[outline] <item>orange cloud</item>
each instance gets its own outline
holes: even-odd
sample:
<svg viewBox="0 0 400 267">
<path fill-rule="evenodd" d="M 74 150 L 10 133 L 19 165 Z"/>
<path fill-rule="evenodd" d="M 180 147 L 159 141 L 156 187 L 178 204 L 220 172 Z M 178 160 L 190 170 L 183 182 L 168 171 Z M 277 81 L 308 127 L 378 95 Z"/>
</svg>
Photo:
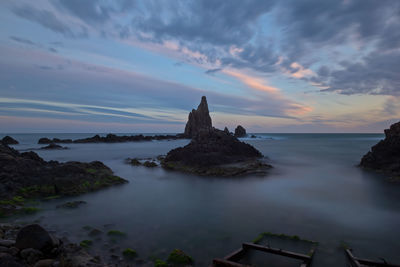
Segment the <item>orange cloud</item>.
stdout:
<svg viewBox="0 0 400 267">
<path fill-rule="evenodd" d="M 228 70 L 224 69 L 223 72 L 224 73 L 228 75 L 232 76 L 238 79 L 248 86 L 255 89 L 268 92 L 268 93 L 277 94 L 279 93 L 279 89 L 275 88 L 276 87 L 269 86 L 264 84 L 262 79 L 254 77 L 238 72 L 232 70 Z"/>
</svg>

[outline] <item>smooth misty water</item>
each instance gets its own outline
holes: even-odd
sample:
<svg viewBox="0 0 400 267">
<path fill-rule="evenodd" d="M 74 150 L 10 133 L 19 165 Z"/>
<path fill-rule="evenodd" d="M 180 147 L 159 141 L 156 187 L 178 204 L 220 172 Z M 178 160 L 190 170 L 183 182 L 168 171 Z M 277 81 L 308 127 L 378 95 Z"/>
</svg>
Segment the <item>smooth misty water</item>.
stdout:
<svg viewBox="0 0 400 267">
<path fill-rule="evenodd" d="M 88 201 L 88 204 L 74 210 L 55 209 L 56 205 L 68 201 L 60 199 L 38 204 L 44 210 L 36 215 L 14 218 L 20 221 L 32 221 L 40 218 L 40 223 L 73 241 L 80 241 L 88 238 L 82 226 L 88 225 L 102 229 L 116 229 L 127 233 L 128 237 L 117 244 L 120 248 L 130 247 L 136 249 L 141 258 L 156 257 L 164 259 L 173 248 L 180 248 L 195 258 L 196 266 L 208 266 L 214 257 L 222 257 L 240 246 L 242 242 L 251 241 L 262 231 L 295 235 L 320 242 L 313 266 L 345 266 L 345 257 L 340 245 L 343 240 L 353 248 L 356 255 L 376 259 L 380 257 L 400 263 L 400 186 L 383 180 L 382 175 L 365 171 L 355 167 L 364 153 L 384 136 L 378 134 L 264 134 L 260 139 L 245 139 L 270 158 L 274 168 L 267 177 L 225 178 L 208 178 L 165 171 L 160 168 L 152 169 L 127 165 L 123 161 L 129 157 L 145 158 L 167 153 L 170 149 L 187 144 L 188 140 L 108 144 L 67 144 L 70 150 L 54 151 L 35 151 L 46 160 L 67 161 L 71 160 L 84 161 L 101 160 L 118 175 L 130 181 L 128 184 L 68 199 Z M 22 143 L 14 147 L 20 150 L 40 147 L 36 143 L 39 137 L 78 138 L 93 136 L 89 134 L 47 134 L 23 135 L 11 135 Z M 94 253 L 105 255 L 110 240 L 105 236 L 95 244 Z"/>
</svg>

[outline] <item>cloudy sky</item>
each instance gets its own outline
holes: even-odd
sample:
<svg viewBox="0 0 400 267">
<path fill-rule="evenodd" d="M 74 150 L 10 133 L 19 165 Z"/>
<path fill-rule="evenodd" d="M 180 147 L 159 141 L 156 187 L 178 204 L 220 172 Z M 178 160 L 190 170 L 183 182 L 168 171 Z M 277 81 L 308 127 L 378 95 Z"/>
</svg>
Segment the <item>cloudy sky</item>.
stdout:
<svg viewBox="0 0 400 267">
<path fill-rule="evenodd" d="M 192 0 L 155 0 L 84 0 L 1 0 L 0 5 L 0 132 L 182 132 L 189 110 L 198 106 L 201 96 L 206 94 L 214 126 L 221 128 L 227 126 L 231 129 L 239 123 L 251 132 L 380 132 L 394 122 L 400 120 L 400 0 L 394 0 Z"/>
</svg>

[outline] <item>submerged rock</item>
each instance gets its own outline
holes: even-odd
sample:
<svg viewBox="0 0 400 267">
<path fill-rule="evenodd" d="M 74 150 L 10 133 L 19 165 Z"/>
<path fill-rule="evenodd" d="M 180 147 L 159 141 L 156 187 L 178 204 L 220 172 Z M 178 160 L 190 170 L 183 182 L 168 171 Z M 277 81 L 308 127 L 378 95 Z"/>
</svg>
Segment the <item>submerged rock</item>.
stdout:
<svg viewBox="0 0 400 267">
<path fill-rule="evenodd" d="M 197 110 L 193 109 L 189 114 L 188 119 L 188 121 L 185 127 L 184 135 L 189 138 L 191 138 L 195 136 L 201 131 L 208 131 L 212 129 L 212 123 L 208 108 L 207 100 L 205 96 L 203 96 Z"/>
<path fill-rule="evenodd" d="M 235 129 L 235 131 L 234 136 L 237 137 L 245 137 L 247 134 L 245 128 L 240 125 L 238 125 Z"/>
<path fill-rule="evenodd" d="M 384 130 L 385 135 L 385 139 L 380 141 L 378 144 L 374 145 L 368 153 L 364 155 L 360 162 L 360 166 L 370 169 L 381 171 L 389 175 L 396 177 L 400 177 L 400 122 L 390 125 L 390 128 Z"/>
<path fill-rule="evenodd" d="M 76 162 L 74 161 L 62 163 L 55 161 L 45 161 L 35 153 L 31 151 L 30 152 L 20 153 L 16 150 L 0 143 L 0 201 L 0 215 L 8 215 L 18 211 L 27 198 L 43 198 L 55 196 L 61 196 L 76 195 L 96 190 L 113 185 L 126 183 L 127 181 L 119 177 L 114 175 L 110 169 L 102 163 L 98 161 L 87 163 Z"/>
<path fill-rule="evenodd" d="M 5 136 L 1 141 L 1 143 L 6 144 L 4 145 L 8 145 L 19 144 L 19 142 L 13 138 L 9 136 Z"/>
<path fill-rule="evenodd" d="M 63 204 L 55 206 L 57 207 L 55 208 L 63 208 L 72 209 L 77 208 L 82 205 L 85 204 L 87 204 L 87 202 L 83 201 L 70 201 L 72 202 L 67 202 Z"/>
</svg>

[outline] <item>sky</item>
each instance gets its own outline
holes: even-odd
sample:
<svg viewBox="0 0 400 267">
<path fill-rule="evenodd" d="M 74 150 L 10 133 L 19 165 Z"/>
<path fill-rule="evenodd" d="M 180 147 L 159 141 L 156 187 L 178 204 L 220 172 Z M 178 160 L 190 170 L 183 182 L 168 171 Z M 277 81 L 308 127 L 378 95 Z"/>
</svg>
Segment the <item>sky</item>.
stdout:
<svg viewBox="0 0 400 267">
<path fill-rule="evenodd" d="M 392 0 L 158 0 L 1 0 L 0 5 L 0 133 L 46 132 L 163 133 L 183 132 L 189 112 L 198 105 L 202 96 L 206 95 L 214 127 L 233 129 L 239 124 L 244 126 L 248 132 L 314 133 L 333 132 L 381 132 L 391 124 L 400 120 L 400 0 Z"/>
</svg>

